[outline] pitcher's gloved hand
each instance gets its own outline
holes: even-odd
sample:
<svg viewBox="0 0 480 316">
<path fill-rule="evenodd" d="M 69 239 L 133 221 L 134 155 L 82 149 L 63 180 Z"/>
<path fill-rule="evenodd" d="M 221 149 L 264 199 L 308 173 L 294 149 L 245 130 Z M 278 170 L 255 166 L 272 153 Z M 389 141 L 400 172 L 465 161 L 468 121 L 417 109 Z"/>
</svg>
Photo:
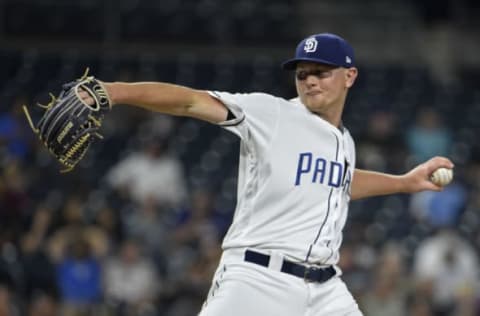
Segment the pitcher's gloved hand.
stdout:
<svg viewBox="0 0 480 316">
<path fill-rule="evenodd" d="M 92 76 L 88 76 L 88 68 L 84 75 L 80 78 L 74 81 L 64 84 L 58 98 L 51 94 L 52 99 L 47 106 L 38 104 L 46 110 L 40 120 L 34 124 L 25 105 L 23 108 L 29 123 L 34 132 L 38 135 L 41 141 L 65 168 L 64 172 L 70 171 L 79 163 L 86 153 L 90 145 L 97 139 L 103 138 L 98 132 L 102 124 L 105 114 L 111 110 L 111 102 L 103 83 Z"/>
</svg>

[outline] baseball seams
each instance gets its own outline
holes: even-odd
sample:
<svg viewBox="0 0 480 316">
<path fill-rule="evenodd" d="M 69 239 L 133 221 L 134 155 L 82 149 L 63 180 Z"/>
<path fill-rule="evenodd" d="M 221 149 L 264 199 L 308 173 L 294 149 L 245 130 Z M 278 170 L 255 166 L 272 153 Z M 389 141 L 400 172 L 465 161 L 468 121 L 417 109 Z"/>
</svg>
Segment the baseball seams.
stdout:
<svg viewBox="0 0 480 316">
<path fill-rule="evenodd" d="M 445 186 L 449 184 L 452 181 L 453 177 L 453 171 L 452 169 L 444 168 L 439 168 L 433 172 L 430 178 L 431 181 L 435 184 L 441 186 Z"/>
</svg>

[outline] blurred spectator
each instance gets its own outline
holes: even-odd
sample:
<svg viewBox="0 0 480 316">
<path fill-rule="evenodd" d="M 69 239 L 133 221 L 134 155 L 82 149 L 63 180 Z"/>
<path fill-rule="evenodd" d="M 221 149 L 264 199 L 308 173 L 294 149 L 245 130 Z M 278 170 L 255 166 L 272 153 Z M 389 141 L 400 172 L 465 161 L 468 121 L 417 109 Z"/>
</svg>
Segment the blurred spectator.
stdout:
<svg viewBox="0 0 480 316">
<path fill-rule="evenodd" d="M 8 232 L 0 231 L 0 288 L 3 299 L 4 297 L 10 298 L 5 302 L 10 303 L 12 309 L 16 304 L 16 299 L 17 295 L 21 296 L 22 280 L 22 272 L 20 258 L 18 250 L 16 246 L 14 236 Z M 7 304 L 2 306 L 6 308 Z"/>
<path fill-rule="evenodd" d="M 9 111 L 0 113 L 0 162 L 4 160 L 5 156 L 24 161 L 30 149 L 30 143 L 33 138 L 25 119 L 22 109 L 22 105 L 27 104 L 27 100 L 23 95 L 15 100 Z"/>
<path fill-rule="evenodd" d="M 56 281 L 56 277 L 55 266 L 47 255 L 42 247 L 42 240 L 32 233 L 26 234 L 22 240 L 22 248 L 23 256 L 22 260 L 24 279 L 24 291 L 25 297 L 30 298 L 34 297 L 40 293 L 45 293 L 52 297 L 57 297 L 59 293 Z"/>
<path fill-rule="evenodd" d="M 97 258 L 103 258 L 109 251 L 109 242 L 108 237 L 102 227 L 88 224 L 85 217 L 84 210 L 84 206 L 81 200 L 80 196 L 72 195 L 67 197 L 65 205 L 61 211 L 61 218 L 59 223 L 57 223 L 58 227 L 54 228 L 51 236 L 48 241 L 48 247 L 49 253 L 53 260 L 57 262 L 61 260 L 65 253 L 67 245 L 81 237 L 85 239 L 88 242 L 92 252 Z"/>
<path fill-rule="evenodd" d="M 151 256 L 159 267 L 163 267 L 165 263 L 163 257 L 167 254 L 169 245 L 168 235 L 171 233 L 168 229 L 167 224 L 168 218 L 170 214 L 166 212 L 161 212 L 157 202 L 152 196 L 145 199 L 143 204 L 131 210 L 123 219 L 127 238 L 134 239 L 141 243 L 145 252 L 145 254 Z"/>
<path fill-rule="evenodd" d="M 221 243 L 217 240 L 211 240 L 209 241 L 205 241 L 200 245 L 199 254 L 196 259 L 190 263 L 188 271 L 188 277 L 184 285 L 190 289 L 192 296 L 197 300 L 197 311 L 203 302 L 204 297 L 208 290 L 211 284 L 211 280 L 216 269 L 221 256 Z"/>
<path fill-rule="evenodd" d="M 406 314 L 406 295 L 407 291 L 405 279 L 406 272 L 404 268 L 405 264 L 400 254 L 398 247 L 390 246 L 387 245 L 381 254 L 376 267 L 373 271 L 373 282 L 372 287 L 369 292 L 361 298 L 360 304 L 363 314 L 371 316 L 381 316 L 385 315 L 394 316 L 402 316 Z"/>
<path fill-rule="evenodd" d="M 480 188 L 476 188 L 471 190 L 470 199 L 466 208 L 464 215 L 460 224 L 464 232 L 470 237 L 479 253 L 480 249 Z M 480 307 L 480 301 L 479 303 L 479 309 Z"/>
<path fill-rule="evenodd" d="M 105 296 L 114 311 L 114 315 L 125 315 L 132 316 L 151 315 L 156 310 L 155 303 L 156 297 L 162 289 L 162 283 L 157 273 L 153 262 L 147 257 L 143 255 L 142 250 L 139 243 L 133 240 L 126 240 L 121 246 L 118 255 L 111 258 L 106 262 L 104 267 L 105 273 L 104 281 L 105 287 Z"/>
<path fill-rule="evenodd" d="M 28 202 L 26 178 L 19 163 L 13 160 L 9 165 L 2 169 L 0 176 L 0 227 L 4 232 L 7 231 L 12 234 L 17 235 L 21 233 L 21 224 Z"/>
<path fill-rule="evenodd" d="M 37 293 L 31 300 L 27 310 L 27 316 L 59 316 L 58 309 L 58 304 L 56 300 L 52 296 L 42 293 Z"/>
<path fill-rule="evenodd" d="M 207 188 L 197 188 L 192 194 L 190 201 L 189 208 L 183 209 L 177 214 L 172 238 L 166 275 L 169 286 L 167 295 L 171 301 L 168 316 L 187 316 L 197 313 L 211 284 L 211 279 L 220 259 L 221 251 L 221 241 L 231 221 L 231 214 L 217 210 L 214 206 L 213 194 Z"/>
<path fill-rule="evenodd" d="M 4 284 L 0 281 L 0 316 L 20 316 L 20 309 L 12 292 L 8 285 Z"/>
<path fill-rule="evenodd" d="M 166 139 L 156 138 L 145 140 L 141 151 L 131 153 L 125 158 L 116 164 L 107 174 L 107 179 L 112 187 L 125 193 L 136 202 L 140 204 L 151 196 L 163 207 L 168 208 L 179 206 L 183 201 L 186 195 L 186 191 L 185 180 L 182 167 L 178 160 L 167 152 L 166 143 Z"/>
<path fill-rule="evenodd" d="M 62 316 L 92 315 L 97 313 L 103 296 L 102 281 L 103 271 L 99 260 L 108 254 L 110 244 L 107 236 L 102 227 L 88 224 L 84 211 L 84 206 L 79 195 L 69 195 L 60 213 L 61 217 L 56 227 L 53 228 L 47 244 L 49 256 L 56 265 L 56 277 L 60 294 Z"/>
<path fill-rule="evenodd" d="M 440 192 L 427 191 L 418 193 L 412 195 L 410 201 L 410 211 L 417 220 L 428 223 L 431 227 L 450 227 L 456 224 L 462 211 L 464 211 L 467 201 L 467 190 L 461 182 L 457 181 L 453 181 Z"/>
<path fill-rule="evenodd" d="M 109 240 L 104 242 L 108 242 L 108 252 L 106 248 L 105 251 L 102 255 L 106 255 L 112 249 L 116 249 L 119 243 L 124 237 L 124 231 L 122 225 L 122 221 L 117 211 L 107 205 L 96 212 L 94 219 L 93 226 L 99 231 L 98 236 L 102 235 Z"/>
<path fill-rule="evenodd" d="M 415 123 L 408 131 L 406 135 L 406 139 L 409 150 L 412 157 L 412 164 L 419 164 L 435 156 L 449 156 L 452 143 L 452 137 L 451 132 L 442 120 L 439 113 L 435 109 L 425 107 L 418 110 Z"/>
<path fill-rule="evenodd" d="M 204 239 L 208 239 L 221 240 L 229 227 L 231 221 L 230 214 L 223 211 L 218 210 L 214 208 L 213 194 L 205 189 L 197 189 L 192 194 L 190 201 L 190 208 L 182 209 L 178 214 L 176 222 L 176 227 L 174 235 L 176 246 L 187 245 L 194 247 Z"/>
<path fill-rule="evenodd" d="M 480 191 L 480 143 L 479 145 L 474 147 L 471 154 L 472 156 L 471 163 L 466 166 L 465 170 L 464 175 L 465 180 L 469 187 L 474 190 Z"/>
<path fill-rule="evenodd" d="M 94 314 L 102 296 L 102 290 L 101 286 L 102 278 L 102 270 L 99 262 L 93 255 L 89 243 L 85 240 L 79 237 L 70 244 L 66 256 L 59 264 L 57 268 L 57 277 L 63 301 L 62 311 L 65 316 L 70 316 L 84 315 L 85 313 Z"/>
<path fill-rule="evenodd" d="M 432 305 L 430 299 L 419 293 L 413 293 L 408 297 L 407 302 L 407 311 L 406 315 L 413 316 L 432 316 L 433 314 Z"/>
<path fill-rule="evenodd" d="M 405 167 L 406 149 L 402 136 L 399 131 L 395 114 L 387 111 L 378 111 L 371 114 L 366 125 L 366 131 L 359 138 L 357 142 L 357 163 L 359 167 L 384 172 L 388 172 L 399 173 L 403 171 Z"/>
<path fill-rule="evenodd" d="M 48 315 L 48 310 L 52 309 L 59 294 L 55 267 L 45 250 L 45 238 L 51 223 L 53 211 L 45 204 L 40 204 L 35 210 L 29 229 L 20 240 L 21 259 L 20 261 L 22 269 L 22 295 L 34 305 L 39 305 L 39 315 L 42 315 L 40 310 L 45 309 L 45 315 Z"/>
<path fill-rule="evenodd" d="M 186 316 L 195 315 L 200 310 L 211 283 L 212 278 L 221 256 L 221 246 L 219 240 L 204 240 L 197 248 L 198 252 L 195 255 L 191 253 L 190 260 L 184 263 L 184 265 L 176 268 L 172 265 L 168 273 L 176 273 L 175 277 L 170 278 L 168 291 L 163 296 L 170 300 L 166 316 Z"/>
<path fill-rule="evenodd" d="M 59 262 L 65 254 L 67 245 L 77 236 L 81 233 L 85 224 L 83 211 L 83 207 L 80 196 L 71 195 L 67 197 L 59 215 L 55 217 L 57 222 L 52 222 L 52 232 L 48 242 L 48 246 L 49 254 L 54 261 Z"/>
<path fill-rule="evenodd" d="M 417 295 L 427 297 L 431 297 L 433 306 L 434 315 L 465 315 L 458 312 L 462 310 L 473 310 L 472 299 L 479 281 L 478 257 L 473 247 L 469 245 L 467 241 L 460 237 L 456 231 L 443 229 L 439 231 L 437 234 L 423 241 L 418 248 L 414 257 L 413 275 L 416 281 Z"/>
<path fill-rule="evenodd" d="M 359 301 L 370 283 L 370 277 L 371 271 L 376 262 L 377 255 L 371 246 L 369 245 L 353 232 L 353 238 L 348 238 L 342 245 L 340 252 L 340 256 L 338 265 L 342 271 L 342 277 L 348 285 L 351 290 L 353 296 Z"/>
</svg>

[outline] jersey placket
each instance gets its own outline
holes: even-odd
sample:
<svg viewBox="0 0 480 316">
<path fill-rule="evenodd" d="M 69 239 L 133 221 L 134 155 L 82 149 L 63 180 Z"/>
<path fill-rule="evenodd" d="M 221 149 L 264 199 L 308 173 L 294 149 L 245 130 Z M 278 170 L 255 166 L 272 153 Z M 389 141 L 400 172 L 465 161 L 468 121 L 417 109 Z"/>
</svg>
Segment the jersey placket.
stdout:
<svg viewBox="0 0 480 316">
<path fill-rule="evenodd" d="M 342 187 L 338 188 L 331 187 L 330 190 L 327 203 L 327 209 L 323 220 L 314 241 L 310 245 L 304 262 L 309 262 L 310 257 L 314 246 L 318 244 L 319 240 L 323 239 L 322 236 L 329 236 L 328 240 L 324 245 L 331 250 L 329 246 L 331 240 L 332 240 L 334 233 L 332 230 L 333 228 L 331 222 L 332 213 L 335 213 L 335 207 L 339 205 L 334 201 L 338 201 L 338 192 Z M 339 158 L 345 156 L 339 152 L 344 151 L 343 140 L 343 136 L 337 128 L 335 131 L 332 131 L 333 136 L 335 139 L 336 143 L 335 162 L 340 162 Z M 329 257 L 326 261 L 329 259 L 332 254 L 332 252 Z"/>
<path fill-rule="evenodd" d="M 345 162 L 346 160 L 346 148 L 345 144 L 346 138 L 344 134 L 342 134 L 339 140 L 339 148 L 338 153 L 337 162 L 342 162 L 344 164 L 344 168 L 341 181 L 342 185 L 338 188 L 335 188 L 332 195 L 332 201 L 333 205 L 330 218 L 328 222 L 328 236 L 327 241 L 325 245 L 330 251 L 330 256 L 324 261 L 327 261 L 335 254 L 338 242 L 341 238 L 341 231 L 339 227 L 338 223 L 343 214 L 344 210 L 343 199 L 345 178 L 347 171 L 347 166 Z"/>
</svg>

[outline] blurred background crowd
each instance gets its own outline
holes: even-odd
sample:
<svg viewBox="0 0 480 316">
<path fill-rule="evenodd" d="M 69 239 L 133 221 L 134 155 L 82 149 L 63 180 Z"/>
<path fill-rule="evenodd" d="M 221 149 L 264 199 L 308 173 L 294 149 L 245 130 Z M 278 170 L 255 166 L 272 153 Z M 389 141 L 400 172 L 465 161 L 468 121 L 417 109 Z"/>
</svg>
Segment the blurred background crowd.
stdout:
<svg viewBox="0 0 480 316">
<path fill-rule="evenodd" d="M 280 70 L 279 63 L 292 55 L 297 42 L 309 34 L 328 31 L 340 34 L 356 47 L 360 75 L 348 98 L 344 121 L 356 140 L 358 167 L 399 174 L 435 155 L 449 156 L 456 164 L 454 181 L 444 191 L 383 197 L 352 202 L 339 264 L 345 280 L 367 316 L 480 315 L 479 253 L 480 249 L 480 66 L 480 6 L 477 1 L 341 0 L 240 0 L 233 2 L 214 0 L 0 0 L 0 316 L 81 316 L 85 315 L 166 316 L 194 316 L 201 306 L 221 252 L 220 244 L 234 213 L 239 140 L 216 126 L 189 119 L 169 117 L 118 105 L 107 118 L 102 129 L 104 138 L 72 173 L 60 174 L 58 165 L 32 133 L 21 110 L 21 104 L 48 103 L 48 92 L 59 93 L 60 85 L 82 75 L 86 67 L 101 80 L 134 81 L 164 80 L 198 88 L 236 92 L 263 91 L 287 98 L 295 96 L 293 76 Z M 37 119 L 42 109 L 30 108 Z"/>
</svg>

